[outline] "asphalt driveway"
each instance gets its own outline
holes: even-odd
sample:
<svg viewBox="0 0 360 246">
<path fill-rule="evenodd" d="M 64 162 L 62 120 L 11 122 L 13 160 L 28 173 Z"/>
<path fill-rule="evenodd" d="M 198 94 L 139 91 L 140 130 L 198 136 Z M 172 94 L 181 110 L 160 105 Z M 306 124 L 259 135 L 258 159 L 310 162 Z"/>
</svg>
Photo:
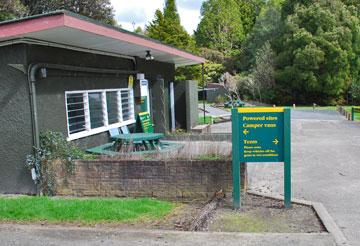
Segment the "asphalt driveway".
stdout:
<svg viewBox="0 0 360 246">
<path fill-rule="evenodd" d="M 346 120 L 334 111 L 309 111 L 294 110 L 292 114 L 292 171 L 293 183 L 292 188 L 294 197 L 313 201 L 322 202 L 352 245 L 360 245 L 360 122 L 351 122 Z M 252 164 L 248 166 L 250 189 L 264 193 L 283 194 L 283 164 Z"/>
</svg>

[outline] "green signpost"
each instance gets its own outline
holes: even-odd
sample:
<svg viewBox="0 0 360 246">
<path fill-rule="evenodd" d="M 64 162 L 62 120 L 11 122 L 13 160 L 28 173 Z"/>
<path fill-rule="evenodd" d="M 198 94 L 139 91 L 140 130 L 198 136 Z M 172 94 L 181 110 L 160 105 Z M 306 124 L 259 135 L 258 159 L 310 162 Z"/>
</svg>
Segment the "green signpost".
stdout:
<svg viewBox="0 0 360 246">
<path fill-rule="evenodd" d="M 355 121 L 355 115 L 356 113 L 360 113 L 360 107 L 352 107 L 351 110 L 352 115 L 351 120 L 354 121 Z"/>
<path fill-rule="evenodd" d="M 291 205 L 291 134 L 290 109 L 282 108 L 239 108 L 232 110 L 232 147 L 233 159 L 232 163 L 233 181 L 233 198 L 234 208 L 240 208 L 241 201 L 240 178 L 240 163 L 273 162 L 284 162 L 284 185 L 285 207 L 290 209 Z"/>
</svg>

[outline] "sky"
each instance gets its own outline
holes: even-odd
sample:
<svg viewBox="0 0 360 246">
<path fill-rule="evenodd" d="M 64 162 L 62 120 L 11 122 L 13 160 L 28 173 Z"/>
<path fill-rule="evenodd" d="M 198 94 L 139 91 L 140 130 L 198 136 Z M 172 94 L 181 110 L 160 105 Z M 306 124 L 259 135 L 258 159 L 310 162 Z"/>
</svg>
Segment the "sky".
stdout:
<svg viewBox="0 0 360 246">
<path fill-rule="evenodd" d="M 145 25 L 146 25 L 154 19 L 156 9 L 160 9 L 163 10 L 164 4 L 164 0 L 110 0 L 115 10 L 115 18 L 119 24 L 121 24 L 122 28 L 132 31 L 134 30 L 133 26 L 133 22 L 135 23 L 136 27 L 139 26 L 144 29 Z M 181 20 L 181 23 L 191 35 L 195 29 L 200 21 L 200 11 L 201 5 L 204 0 L 178 0 L 176 1 Z"/>
</svg>

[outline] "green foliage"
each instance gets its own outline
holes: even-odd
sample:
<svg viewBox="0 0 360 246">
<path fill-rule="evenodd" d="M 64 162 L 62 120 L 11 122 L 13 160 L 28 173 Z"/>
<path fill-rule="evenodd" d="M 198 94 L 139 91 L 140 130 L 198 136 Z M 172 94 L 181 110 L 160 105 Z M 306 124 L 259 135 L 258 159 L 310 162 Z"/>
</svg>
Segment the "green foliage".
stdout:
<svg viewBox="0 0 360 246">
<path fill-rule="evenodd" d="M 351 14 L 344 4 L 337 0 L 330 1 L 316 0 L 304 0 L 290 1 L 284 3 L 283 13 L 284 25 L 283 33 L 275 47 L 278 53 L 276 77 L 278 94 L 277 99 L 282 103 L 301 103 L 314 102 L 318 104 L 331 104 L 343 94 L 350 85 L 351 81 L 357 81 L 359 76 L 359 19 Z"/>
<path fill-rule="evenodd" d="M 170 213 L 175 206 L 174 203 L 145 198 L 139 199 L 107 199 L 101 198 L 79 199 L 58 198 L 40 197 L 19 197 L 15 198 L 0 198 L 0 220 L 5 221 L 26 222 L 37 222 L 46 221 L 50 223 L 68 222 L 73 223 L 81 223 L 85 225 L 90 225 L 96 223 L 125 222 L 131 221 L 135 222 L 147 219 L 159 219 Z"/>
<path fill-rule="evenodd" d="M 177 11 L 176 4 L 175 0 L 166 0 L 165 5 L 163 12 L 160 9 L 156 10 L 154 19 L 146 28 L 146 34 L 150 37 L 161 41 L 165 43 L 173 46 L 177 48 L 183 49 L 189 52 L 196 53 L 197 51 L 194 39 L 187 33 L 185 29 L 181 24 L 179 15 Z M 200 69 L 199 66 L 194 66 L 190 67 L 182 67 L 177 69 L 176 72 L 175 80 L 179 81 L 197 79 L 201 77 Z"/>
<path fill-rule="evenodd" d="M 252 73 L 252 77 L 254 81 L 254 89 L 253 87 L 254 94 L 258 94 L 260 98 L 254 98 L 259 100 L 260 102 L 264 101 L 269 102 L 273 101 L 273 97 L 275 85 L 275 65 L 274 60 L 275 54 L 271 47 L 270 43 L 266 42 L 257 52 L 255 56 L 255 64 Z"/>
<path fill-rule="evenodd" d="M 358 81 L 356 81 L 352 83 L 350 90 L 351 96 L 352 94 L 352 98 L 357 100 L 358 102 L 360 99 L 360 82 Z"/>
<path fill-rule="evenodd" d="M 204 116 L 199 116 L 198 118 L 198 122 L 196 122 L 200 125 L 208 124 L 212 124 L 213 123 L 213 119 L 212 116 L 205 116 L 205 119 Z"/>
<path fill-rule="evenodd" d="M 243 46 L 242 51 L 240 55 L 238 60 L 235 65 L 238 70 L 242 71 L 248 71 L 255 65 L 255 60 L 256 52 L 268 42 L 271 44 L 281 35 L 281 5 L 277 2 L 274 3 L 270 1 L 266 5 L 261 12 L 252 30 L 247 37 Z"/>
<path fill-rule="evenodd" d="M 244 40 L 246 35 L 250 32 L 255 22 L 257 16 L 260 11 L 262 5 L 262 1 L 248 0 L 250 1 L 236 0 L 208 0 L 203 3 L 201 10 L 202 18 L 195 33 L 196 42 L 200 47 L 204 47 L 220 51 L 228 55 L 234 50 L 239 48 Z"/>
<path fill-rule="evenodd" d="M 203 87 L 202 78 L 202 68 L 201 64 L 196 66 L 184 67 L 177 68 L 176 73 L 177 71 L 177 76 L 176 80 L 178 81 L 191 80 L 196 80 L 198 81 L 198 85 L 199 87 Z M 205 87 L 208 83 L 218 83 L 222 74 L 224 73 L 225 69 L 224 65 L 207 61 L 204 65 L 204 83 Z"/>
<path fill-rule="evenodd" d="M 241 15 L 239 5 L 236 0 L 208 0 L 203 3 L 201 10 L 202 18 L 195 33 L 196 42 L 199 46 L 217 50 L 226 53 L 233 49 L 239 48 L 245 37 L 244 27 L 241 19 Z"/>
<path fill-rule="evenodd" d="M 21 0 L 1 0 L 0 3 L 0 22 L 3 21 L 12 19 L 20 17 L 24 15 L 27 11 L 26 7 L 19 1 Z"/>
<path fill-rule="evenodd" d="M 110 0 L 85 0 L 87 1 L 69 0 L 65 1 L 61 0 L 20 0 L 24 5 L 28 7 L 29 15 L 40 14 L 61 9 L 70 11 L 102 22 L 108 24 L 115 25 L 114 15 L 114 11 Z"/>
<path fill-rule="evenodd" d="M 144 35 L 144 32 L 140 26 L 139 26 L 133 31 L 138 34 Z"/>
<path fill-rule="evenodd" d="M 35 183 L 39 185 L 41 192 L 46 195 L 55 195 L 56 186 L 55 181 L 55 176 L 53 162 L 55 160 L 59 160 L 64 167 L 66 174 L 69 175 L 73 174 L 74 168 L 74 160 L 79 159 L 84 159 L 87 157 L 85 153 L 72 143 L 67 141 L 64 136 L 60 133 L 48 131 L 40 135 L 40 149 L 35 148 L 35 155 L 28 155 L 26 160 L 26 164 L 29 169 L 33 169 L 36 173 L 36 178 Z"/>
<path fill-rule="evenodd" d="M 175 0 L 167 0 L 164 8 L 163 13 L 160 9 L 156 10 L 154 19 L 146 28 L 147 35 L 152 38 L 159 40 L 167 44 L 172 45 L 175 47 L 183 49 L 191 52 L 195 52 L 195 42 L 192 38 L 186 31 L 180 22 L 180 18 L 175 4 Z"/>
</svg>

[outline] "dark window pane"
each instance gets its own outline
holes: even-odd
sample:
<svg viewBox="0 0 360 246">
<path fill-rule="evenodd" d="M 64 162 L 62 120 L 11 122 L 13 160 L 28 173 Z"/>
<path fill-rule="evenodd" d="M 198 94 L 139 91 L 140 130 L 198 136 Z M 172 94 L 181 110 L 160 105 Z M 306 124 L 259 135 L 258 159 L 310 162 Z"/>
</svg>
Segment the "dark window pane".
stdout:
<svg viewBox="0 0 360 246">
<path fill-rule="evenodd" d="M 106 94 L 107 104 L 108 122 L 108 124 L 114 124 L 119 122 L 118 114 L 119 115 L 118 109 L 118 105 L 117 92 L 107 92 Z"/>
<path fill-rule="evenodd" d="M 90 93 L 88 94 L 89 100 L 90 121 L 91 130 L 92 129 L 98 128 L 104 126 L 103 118 L 102 99 L 102 94 L 101 92 L 98 92 L 94 93 Z"/>
<path fill-rule="evenodd" d="M 133 99 L 132 100 L 130 91 L 122 91 L 121 94 L 122 109 L 122 113 L 123 121 L 125 121 L 133 119 L 133 107 L 132 103 Z"/>
<path fill-rule="evenodd" d="M 68 123 L 70 135 L 71 134 L 79 132 L 86 130 L 85 117 L 84 105 L 83 98 L 83 94 L 81 93 L 77 93 L 73 94 L 67 94 L 66 99 L 67 103 L 68 117 Z"/>
</svg>

